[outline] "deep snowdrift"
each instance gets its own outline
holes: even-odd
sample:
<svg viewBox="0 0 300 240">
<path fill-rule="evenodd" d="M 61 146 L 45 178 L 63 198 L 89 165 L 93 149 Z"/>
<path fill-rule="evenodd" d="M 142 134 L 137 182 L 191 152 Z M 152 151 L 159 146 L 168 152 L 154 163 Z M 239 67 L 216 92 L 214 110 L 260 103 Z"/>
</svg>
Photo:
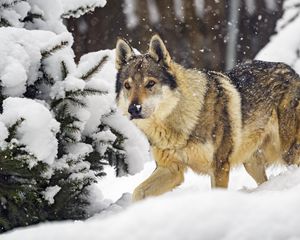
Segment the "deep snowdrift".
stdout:
<svg viewBox="0 0 300 240">
<path fill-rule="evenodd" d="M 166 194 L 160 197 L 149 199 L 132 205 L 119 213 L 110 216 L 102 215 L 83 222 L 66 222 L 42 224 L 8 233 L 1 236 L 2 240 L 42 240 L 62 239 L 66 240 L 85 239 L 93 240 L 104 239 L 128 239 L 132 240 L 149 239 L 234 239 L 300 239 L 300 230 L 299 226 L 300 220 L 300 169 L 291 169 L 253 190 L 234 191 L 230 190 L 208 190 L 183 189 Z M 120 204 L 131 201 L 126 194 Z"/>
</svg>

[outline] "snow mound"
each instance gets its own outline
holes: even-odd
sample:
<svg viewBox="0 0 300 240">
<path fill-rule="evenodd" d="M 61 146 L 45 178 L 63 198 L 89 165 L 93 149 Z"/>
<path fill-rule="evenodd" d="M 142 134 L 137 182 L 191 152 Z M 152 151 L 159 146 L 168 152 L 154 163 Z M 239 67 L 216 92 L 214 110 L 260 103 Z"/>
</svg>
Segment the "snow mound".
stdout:
<svg viewBox="0 0 300 240">
<path fill-rule="evenodd" d="M 146 239 L 168 239 L 179 240 L 217 239 L 232 240 L 241 239 L 245 240 L 250 239 L 300 239 L 300 230 L 299 226 L 300 218 L 300 204 L 300 169 L 292 169 L 280 175 L 251 192 L 222 190 L 204 191 L 187 190 L 179 192 L 172 192 L 156 198 L 151 198 L 133 205 L 123 211 L 105 218 L 101 217 L 84 222 L 47 223 L 2 235 L 2 240 L 14 240 L 63 239 L 67 240 L 84 239 L 108 239 L 112 240 L 125 239 L 135 240 Z M 125 194 L 119 201 L 120 207 L 130 200 L 130 196 Z M 120 210 L 117 206 L 112 205 L 109 210 L 113 208 Z"/>
</svg>

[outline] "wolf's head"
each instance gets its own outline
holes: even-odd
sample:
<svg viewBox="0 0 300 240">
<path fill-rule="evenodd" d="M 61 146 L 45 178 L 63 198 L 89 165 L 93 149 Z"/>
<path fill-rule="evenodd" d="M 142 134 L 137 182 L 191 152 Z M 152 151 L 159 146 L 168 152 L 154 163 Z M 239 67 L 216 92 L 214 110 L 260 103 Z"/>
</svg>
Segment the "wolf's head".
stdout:
<svg viewBox="0 0 300 240">
<path fill-rule="evenodd" d="M 139 118 L 149 118 L 152 114 L 160 115 L 160 117 L 166 117 L 174 107 L 176 102 L 172 96 L 177 86 L 175 77 L 170 68 L 171 60 L 170 56 L 162 40 L 158 35 L 154 35 L 150 42 L 148 53 L 141 55 L 135 55 L 130 45 L 126 41 L 119 39 L 116 46 L 116 67 L 118 71 L 116 86 L 117 100 L 119 107 L 123 110 L 124 114 L 128 116 L 132 119 Z"/>
</svg>

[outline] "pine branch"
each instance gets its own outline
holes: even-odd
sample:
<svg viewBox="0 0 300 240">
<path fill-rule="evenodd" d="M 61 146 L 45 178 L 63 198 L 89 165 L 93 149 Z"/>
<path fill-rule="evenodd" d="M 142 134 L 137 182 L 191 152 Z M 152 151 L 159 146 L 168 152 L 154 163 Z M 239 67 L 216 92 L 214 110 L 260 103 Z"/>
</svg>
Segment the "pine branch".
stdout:
<svg viewBox="0 0 300 240">
<path fill-rule="evenodd" d="M 78 98 L 71 97 L 67 97 L 63 99 L 66 101 L 69 101 L 71 105 L 72 104 L 74 106 L 76 106 L 84 108 L 87 106 L 85 102 L 82 100 Z"/>
<path fill-rule="evenodd" d="M 63 116 L 69 114 L 69 108 L 68 104 L 64 103 L 57 111 L 57 116 L 60 116 L 58 117 Z"/>
<path fill-rule="evenodd" d="M 103 119 L 108 118 L 114 114 L 115 114 L 117 110 L 114 108 L 113 107 L 110 111 L 102 116 Z"/>
<path fill-rule="evenodd" d="M 100 71 L 103 66 L 107 61 L 108 60 L 108 56 L 107 55 L 105 56 L 93 67 L 87 72 L 81 76 L 81 79 L 86 80 L 90 78 L 95 74 Z"/>
<path fill-rule="evenodd" d="M 86 88 L 88 89 L 72 91 L 67 91 L 65 95 L 65 98 L 56 99 L 52 101 L 51 105 L 51 109 L 53 109 L 57 107 L 59 105 L 64 102 L 68 102 L 73 105 L 82 107 L 86 107 L 86 103 L 83 100 L 79 99 L 85 97 L 98 94 L 108 94 L 108 92 L 91 88 Z"/>
<path fill-rule="evenodd" d="M 77 141 L 77 140 L 74 136 L 70 135 L 66 135 L 65 133 L 64 139 L 66 142 L 71 143 L 76 143 Z"/>
<path fill-rule="evenodd" d="M 14 0 L 13 2 L 9 3 L 4 3 L 0 4 L 0 8 L 8 8 L 12 7 L 16 4 L 21 2 L 25 2 L 27 0 Z"/>
<path fill-rule="evenodd" d="M 66 132 L 73 133 L 77 133 L 81 131 L 82 130 L 78 127 L 73 125 L 71 126 L 65 126 L 64 129 Z"/>
<path fill-rule="evenodd" d="M 8 20 L 4 19 L 6 18 L 1 17 L 0 20 L 0 27 L 10 27 L 11 25 Z"/>
<path fill-rule="evenodd" d="M 67 11 L 69 12 L 63 13 L 61 17 L 64 18 L 68 18 L 72 17 L 77 18 L 86 13 L 94 10 L 97 6 L 96 4 L 91 4 L 93 5 L 88 5 L 84 7 L 82 6 L 79 7 L 79 8 L 72 10 Z"/>
<path fill-rule="evenodd" d="M 8 128 L 9 135 L 8 136 L 5 140 L 5 141 L 9 142 L 14 138 L 15 138 L 17 133 L 17 129 L 20 125 L 25 119 L 24 118 L 20 118 L 20 119 L 16 121 L 13 125 Z"/>
<path fill-rule="evenodd" d="M 91 88 L 87 88 L 82 91 L 84 91 L 83 95 L 84 94 L 83 96 L 97 95 L 97 94 L 102 95 L 108 94 L 108 91 L 104 91 Z"/>
<path fill-rule="evenodd" d="M 41 51 L 42 59 L 42 60 L 48 57 L 53 54 L 59 50 L 60 50 L 68 45 L 70 43 L 67 41 L 61 41 L 60 43 L 56 45 L 49 49 L 43 50 Z"/>
<path fill-rule="evenodd" d="M 77 90 L 73 91 L 67 91 L 66 94 L 66 99 L 67 97 L 74 98 L 79 97 L 83 97 L 87 96 L 85 92 L 83 91 L 85 90 Z"/>
<path fill-rule="evenodd" d="M 70 97 L 74 98 L 79 97 L 85 97 L 93 95 L 97 95 L 97 94 L 101 95 L 102 94 L 108 94 L 108 92 L 106 91 L 99 90 L 91 88 L 87 88 L 87 89 L 72 91 L 70 91 L 66 92 L 66 97 Z"/>
<path fill-rule="evenodd" d="M 61 64 L 62 78 L 64 81 L 69 73 L 69 71 L 65 62 L 66 61 L 62 61 Z"/>
<path fill-rule="evenodd" d="M 33 13 L 29 12 L 27 16 L 21 21 L 24 22 L 33 22 L 35 18 L 36 19 L 43 19 L 43 16 L 42 15 L 37 13 Z"/>
<path fill-rule="evenodd" d="M 53 100 L 51 103 L 51 110 L 56 109 L 54 108 L 58 108 L 59 105 L 64 103 L 65 104 L 70 104 L 74 106 L 85 107 L 86 107 L 86 103 L 78 98 L 74 97 L 69 96 L 71 97 L 67 97 Z"/>
<path fill-rule="evenodd" d="M 53 85 L 55 82 L 52 76 L 48 73 L 47 72 L 43 63 L 43 61 L 41 61 L 40 69 L 38 70 L 42 73 L 42 77 L 39 77 L 39 78 L 36 83 L 37 84 L 41 84 L 39 83 L 44 82 L 49 85 Z"/>
<path fill-rule="evenodd" d="M 40 92 L 38 88 L 37 89 L 37 85 L 33 84 L 34 85 L 27 85 L 26 87 L 26 91 L 23 95 L 24 97 L 32 99 L 36 98 L 37 96 Z"/>
</svg>

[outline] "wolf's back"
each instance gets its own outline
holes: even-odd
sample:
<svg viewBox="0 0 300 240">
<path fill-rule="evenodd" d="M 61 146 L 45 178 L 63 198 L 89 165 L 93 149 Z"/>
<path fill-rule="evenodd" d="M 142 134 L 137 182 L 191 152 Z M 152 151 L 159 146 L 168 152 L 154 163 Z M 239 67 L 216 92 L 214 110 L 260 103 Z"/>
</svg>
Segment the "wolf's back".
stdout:
<svg viewBox="0 0 300 240">
<path fill-rule="evenodd" d="M 283 158 L 288 164 L 299 162 L 300 152 L 300 106 L 299 102 L 300 96 L 300 77 L 291 67 L 283 63 L 278 63 L 257 61 L 254 61 L 239 65 L 227 73 L 233 83 L 240 93 L 241 99 L 241 106 L 243 125 L 250 124 L 258 119 L 267 119 L 273 114 L 275 114 L 278 121 L 278 129 L 281 145 L 281 150 L 283 154 Z"/>
</svg>

